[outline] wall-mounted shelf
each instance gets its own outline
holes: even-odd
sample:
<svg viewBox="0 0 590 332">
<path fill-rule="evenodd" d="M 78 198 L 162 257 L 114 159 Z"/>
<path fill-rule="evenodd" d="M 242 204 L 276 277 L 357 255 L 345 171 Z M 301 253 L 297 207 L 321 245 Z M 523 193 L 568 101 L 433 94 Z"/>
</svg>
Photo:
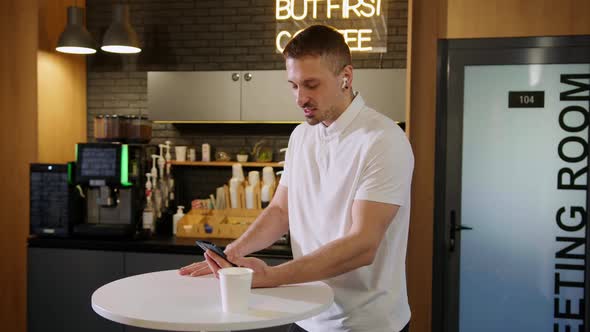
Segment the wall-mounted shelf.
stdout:
<svg viewBox="0 0 590 332">
<path fill-rule="evenodd" d="M 208 162 L 196 161 L 187 161 L 183 162 L 177 161 L 170 161 L 171 165 L 183 166 L 212 167 L 231 167 L 232 165 L 237 163 L 242 164 L 243 167 L 264 167 L 268 166 L 275 167 L 283 167 L 283 165 L 276 162 L 245 162 L 229 161 L 225 162 L 219 161 Z"/>
</svg>

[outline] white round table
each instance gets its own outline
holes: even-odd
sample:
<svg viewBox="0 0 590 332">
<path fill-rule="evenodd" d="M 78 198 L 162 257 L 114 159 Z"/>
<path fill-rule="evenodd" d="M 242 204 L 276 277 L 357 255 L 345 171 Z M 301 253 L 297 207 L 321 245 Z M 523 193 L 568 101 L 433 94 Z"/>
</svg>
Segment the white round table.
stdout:
<svg viewBox="0 0 590 332">
<path fill-rule="evenodd" d="M 329 286 L 321 282 L 282 286 L 275 288 L 253 289 L 249 301 L 249 312 L 240 314 L 222 312 L 219 286 L 219 282 L 214 276 L 190 277 L 178 275 L 178 270 L 169 270 L 138 275 L 114 281 L 101 287 L 94 292 L 91 299 L 92 307 L 96 313 L 107 319 L 123 324 L 146 328 L 180 331 L 217 331 L 254 329 L 288 324 L 314 316 L 327 309 L 333 302 L 333 292 Z"/>
</svg>

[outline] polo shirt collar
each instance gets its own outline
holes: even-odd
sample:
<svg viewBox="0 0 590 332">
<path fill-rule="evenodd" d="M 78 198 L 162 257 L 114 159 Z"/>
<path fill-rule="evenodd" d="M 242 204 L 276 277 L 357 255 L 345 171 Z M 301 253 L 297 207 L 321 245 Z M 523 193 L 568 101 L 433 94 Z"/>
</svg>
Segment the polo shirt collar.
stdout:
<svg viewBox="0 0 590 332">
<path fill-rule="evenodd" d="M 322 124 L 318 124 L 320 128 L 321 135 L 325 138 L 329 138 L 339 136 L 352 122 L 364 107 L 365 103 L 363 99 L 358 92 L 355 92 L 353 99 L 351 103 L 347 108 L 330 126 L 326 127 Z"/>
</svg>

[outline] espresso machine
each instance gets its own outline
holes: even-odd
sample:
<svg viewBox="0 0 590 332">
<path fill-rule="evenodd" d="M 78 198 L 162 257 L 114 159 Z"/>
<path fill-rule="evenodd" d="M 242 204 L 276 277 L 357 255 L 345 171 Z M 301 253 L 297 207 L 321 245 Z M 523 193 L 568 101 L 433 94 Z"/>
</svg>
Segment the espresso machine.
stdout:
<svg viewBox="0 0 590 332">
<path fill-rule="evenodd" d="M 73 234 L 77 236 L 90 237 L 131 237 L 136 233 L 141 217 L 141 210 L 143 203 L 141 176 L 144 172 L 143 146 L 117 143 L 81 143 L 76 145 L 76 169 L 75 182 L 83 193 L 85 200 L 85 211 L 83 221 L 73 226 Z"/>
</svg>

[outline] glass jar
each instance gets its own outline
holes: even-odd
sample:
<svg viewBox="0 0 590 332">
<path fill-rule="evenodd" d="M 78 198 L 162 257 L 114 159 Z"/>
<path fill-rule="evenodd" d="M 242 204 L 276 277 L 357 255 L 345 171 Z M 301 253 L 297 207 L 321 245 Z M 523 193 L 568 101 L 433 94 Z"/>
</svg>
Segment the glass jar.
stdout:
<svg viewBox="0 0 590 332">
<path fill-rule="evenodd" d="M 131 116 L 128 127 L 127 140 L 131 143 L 149 143 L 152 137 L 152 123 L 148 120 L 147 116 Z"/>
<path fill-rule="evenodd" d="M 113 134 L 112 123 L 111 115 L 107 114 L 108 115 L 104 115 L 104 125 L 103 134 L 104 132 L 103 138 L 104 136 L 103 141 L 110 141 Z"/>
<path fill-rule="evenodd" d="M 259 140 L 255 145 L 253 149 L 253 157 L 256 162 L 271 162 L 273 158 L 273 150 L 270 146 L 266 144 L 266 140 Z"/>
<path fill-rule="evenodd" d="M 111 142 L 120 140 L 121 137 L 120 132 L 120 120 L 118 115 L 105 115 L 105 134 L 106 132 L 105 139 L 107 141 L 111 141 Z"/>
<path fill-rule="evenodd" d="M 128 135 L 130 120 L 130 116 L 126 115 L 119 115 L 119 136 L 118 140 L 122 142 L 126 142 Z"/>
<path fill-rule="evenodd" d="M 120 119 L 119 115 L 115 115 L 117 114 L 111 116 L 112 124 L 112 133 L 111 139 L 112 141 L 116 141 L 120 140 L 121 136 L 121 128 Z"/>
<path fill-rule="evenodd" d="M 135 128 L 136 124 L 138 120 L 138 116 L 136 115 L 128 115 L 127 118 L 125 129 L 125 137 L 127 142 L 134 143 L 135 141 L 135 137 L 137 136 Z"/>
<path fill-rule="evenodd" d="M 94 136 L 95 140 L 99 141 L 103 141 L 105 138 L 105 120 L 104 115 L 101 114 L 94 117 Z"/>
</svg>

